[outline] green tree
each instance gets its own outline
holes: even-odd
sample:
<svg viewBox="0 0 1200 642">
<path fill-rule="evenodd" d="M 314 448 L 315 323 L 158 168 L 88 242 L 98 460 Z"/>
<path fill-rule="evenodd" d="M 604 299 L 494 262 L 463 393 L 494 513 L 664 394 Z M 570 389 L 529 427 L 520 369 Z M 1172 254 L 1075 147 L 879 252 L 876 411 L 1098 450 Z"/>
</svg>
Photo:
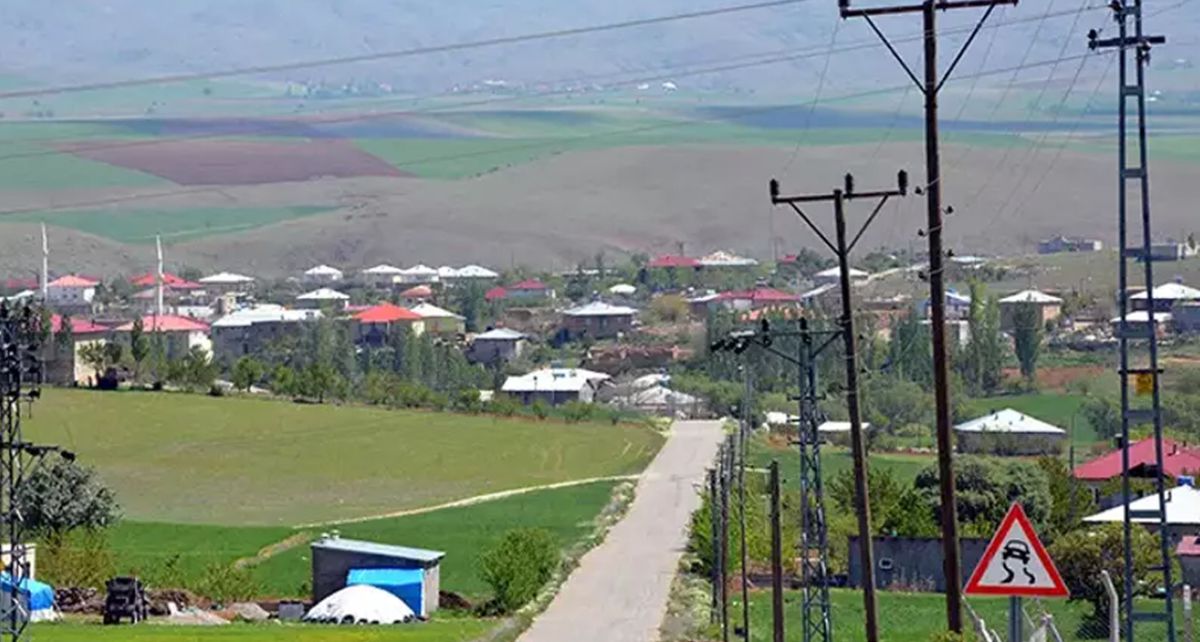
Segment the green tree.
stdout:
<svg viewBox="0 0 1200 642">
<path fill-rule="evenodd" d="M 182 357 L 169 365 L 168 380 L 177 385 L 194 390 L 202 390 L 210 388 L 214 383 L 219 372 L 219 366 L 213 362 L 209 353 L 199 346 L 194 346 Z"/>
<path fill-rule="evenodd" d="M 300 386 L 304 395 L 315 399 L 320 403 L 324 403 L 327 396 L 331 396 L 335 393 L 339 377 L 337 371 L 329 363 L 313 362 L 306 368 L 301 376 L 301 382 Z"/>
<path fill-rule="evenodd" d="M 59 329 L 54 336 L 55 350 L 58 355 L 71 355 L 74 348 L 74 341 L 73 324 L 69 316 L 61 316 Z"/>
<path fill-rule="evenodd" d="M 1039 306 L 1030 304 L 1020 304 L 1013 311 L 1013 330 L 1015 349 L 1022 375 L 1031 386 L 1036 380 L 1037 363 L 1040 353 L 1044 330 L 1044 326 Z"/>
<path fill-rule="evenodd" d="M 120 510 L 114 495 L 99 479 L 94 470 L 62 457 L 51 456 L 32 471 L 18 489 L 15 501 L 16 508 L 22 517 L 25 527 L 43 535 L 60 535 L 79 528 L 97 529 L 109 527 L 120 519 Z"/>
<path fill-rule="evenodd" d="M 1020 502 L 1033 523 L 1040 528 L 1044 527 L 1050 518 L 1052 498 L 1046 473 L 1034 463 L 1018 460 L 991 460 L 980 457 L 961 457 L 955 463 L 956 491 L 956 506 L 959 521 L 967 526 L 966 530 L 984 537 L 990 534 L 999 523 L 1013 502 Z M 936 519 L 940 513 L 940 492 L 938 469 L 934 464 L 920 471 L 914 481 L 914 488 L 924 499 L 925 506 Z"/>
<path fill-rule="evenodd" d="M 130 355 L 134 362 L 134 380 L 140 379 L 142 365 L 144 361 L 148 356 L 150 351 L 150 342 L 144 331 L 143 321 L 140 316 L 134 320 L 130 333 Z"/>
<path fill-rule="evenodd" d="M 79 350 L 79 356 L 95 373 L 96 378 L 100 378 L 104 373 L 108 366 L 109 362 L 109 354 L 104 344 L 97 342 L 93 342 L 85 345 Z"/>
<path fill-rule="evenodd" d="M 1108 633 L 1108 598 L 1100 572 L 1104 570 L 1108 572 L 1119 595 L 1124 596 L 1124 582 L 1120 581 L 1124 574 L 1123 531 L 1121 524 L 1107 524 L 1098 528 L 1074 531 L 1058 538 L 1051 544 L 1048 551 L 1070 592 L 1070 601 L 1086 601 L 1092 605 L 1092 614 L 1080 625 L 1098 637 L 1102 637 Z M 1159 587 L 1155 584 L 1155 575 L 1149 570 L 1158 562 L 1159 546 L 1156 537 L 1143 528 L 1136 527 L 1131 530 L 1133 558 L 1132 562 L 1133 584 L 1136 595 L 1153 595 Z"/>
<path fill-rule="evenodd" d="M 1091 490 L 1073 476 L 1065 461 L 1057 457 L 1041 457 L 1036 462 L 1046 476 L 1051 500 L 1051 509 L 1048 535 L 1052 537 L 1072 530 L 1078 526 L 1082 518 L 1093 513 L 1096 507 Z"/>
<path fill-rule="evenodd" d="M 928 327 L 922 324 L 917 310 L 914 308 L 896 322 L 889 345 L 889 352 L 887 362 L 887 370 L 899 377 L 913 381 L 927 388 L 932 385 L 932 349 L 931 338 Z"/>
<path fill-rule="evenodd" d="M 274 392 L 281 395 L 295 395 L 300 393 L 298 386 L 298 379 L 295 370 L 290 367 L 283 365 L 279 365 L 273 372 L 271 376 L 271 380 Z"/>
<path fill-rule="evenodd" d="M 969 316 L 970 343 L 963 350 L 960 370 L 969 390 L 975 395 L 995 393 L 1000 387 L 1002 382 L 1001 372 L 1005 351 L 1005 344 L 1000 329 L 998 304 L 996 300 L 987 296 L 985 286 L 977 281 L 972 281 L 970 288 L 971 302 Z"/>
<path fill-rule="evenodd" d="M 1120 403 L 1112 397 L 1106 396 L 1089 396 L 1081 404 L 1080 411 L 1099 436 L 1106 439 L 1114 437 L 1120 434 L 1122 425 Z"/>
<path fill-rule="evenodd" d="M 560 563 L 558 543 L 554 535 L 543 529 L 524 528 L 509 531 L 480 555 L 478 562 L 480 577 L 492 588 L 493 596 L 490 609 L 499 614 L 507 614 L 515 611 L 531 601 L 550 579 Z"/>
<path fill-rule="evenodd" d="M 467 283 L 456 286 L 454 290 L 457 310 L 464 318 L 465 329 L 469 332 L 478 332 L 487 324 L 485 319 L 487 308 L 485 297 L 486 291 L 484 285 L 477 282 L 473 279 L 469 279 Z"/>
<path fill-rule="evenodd" d="M 235 364 L 232 373 L 232 382 L 235 388 L 244 392 L 249 391 L 252 386 L 260 381 L 264 375 L 265 369 L 262 363 L 250 356 L 242 356 Z"/>
</svg>

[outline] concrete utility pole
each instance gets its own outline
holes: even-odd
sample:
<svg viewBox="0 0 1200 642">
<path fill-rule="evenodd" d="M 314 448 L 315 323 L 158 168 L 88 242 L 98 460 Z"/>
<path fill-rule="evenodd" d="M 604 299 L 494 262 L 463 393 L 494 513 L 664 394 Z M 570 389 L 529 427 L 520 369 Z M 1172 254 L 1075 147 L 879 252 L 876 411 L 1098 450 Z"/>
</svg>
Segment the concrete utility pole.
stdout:
<svg viewBox="0 0 1200 642">
<path fill-rule="evenodd" d="M 949 393 L 948 359 L 945 336 L 945 295 L 942 236 L 945 211 L 942 207 L 937 95 L 997 5 L 1017 5 L 1017 0 L 927 0 L 921 4 L 852 9 L 849 0 L 838 0 L 842 18 L 863 17 L 925 97 L 925 124 L 927 220 L 927 235 L 929 243 L 929 271 L 931 318 L 939 475 L 941 495 L 941 523 L 947 604 L 947 623 L 950 630 L 962 633 L 962 580 L 954 485 L 952 423 Z M 924 78 L 920 81 L 873 20 L 873 16 L 913 13 L 920 12 L 923 18 Z M 985 12 L 943 75 L 938 72 L 936 17 L 937 10 L 987 7 Z"/>
<path fill-rule="evenodd" d="M 863 436 L 859 395 L 856 336 L 853 322 L 849 258 L 849 254 L 891 196 L 903 196 L 907 194 L 907 173 L 901 170 L 898 175 L 898 189 L 860 193 L 855 192 L 852 174 L 845 175 L 844 189 L 836 189 L 828 194 L 793 196 L 781 196 L 778 182 L 772 179 L 769 187 L 772 204 L 788 204 L 838 258 L 841 290 L 841 334 L 844 342 L 847 408 L 851 426 L 851 442 L 854 467 L 855 500 L 860 542 L 860 557 L 862 563 L 866 638 L 868 642 L 877 642 L 879 638 L 877 606 L 865 445 Z M 848 242 L 843 202 L 859 198 L 879 199 L 878 204 L 852 240 Z M 832 201 L 834 206 L 836 241 L 832 242 L 799 206 L 800 203 L 821 202 Z"/>
</svg>

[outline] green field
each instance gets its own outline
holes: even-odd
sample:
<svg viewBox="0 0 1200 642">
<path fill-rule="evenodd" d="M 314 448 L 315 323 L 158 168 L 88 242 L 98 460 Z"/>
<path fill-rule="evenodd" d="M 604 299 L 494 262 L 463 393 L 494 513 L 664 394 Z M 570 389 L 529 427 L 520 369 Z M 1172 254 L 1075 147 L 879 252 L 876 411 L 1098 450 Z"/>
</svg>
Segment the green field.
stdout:
<svg viewBox="0 0 1200 642">
<path fill-rule="evenodd" d="M 880 638 L 886 642 L 928 642 L 933 634 L 945 630 L 945 599 L 943 595 L 928 593 L 903 593 L 884 591 L 879 593 Z M 863 625 L 864 612 L 860 592 L 834 589 L 831 593 L 833 639 L 841 641 L 865 640 Z M 1043 600 L 1041 605 L 1053 615 L 1055 624 L 1064 640 L 1079 640 L 1078 630 L 1081 620 L 1091 609 L 1089 604 L 1078 602 L 1073 603 L 1063 600 Z M 771 640 L 771 601 L 769 591 L 756 591 L 751 594 L 751 642 L 765 642 Z M 971 597 L 966 601 L 988 625 L 1004 636 L 1007 619 L 1008 598 L 985 598 Z M 790 591 L 785 597 L 786 628 L 789 637 L 800 630 L 800 593 Z M 1165 639 L 1165 630 L 1159 624 L 1139 624 L 1140 639 L 1155 640 Z M 1147 601 L 1141 610 L 1162 610 L 1162 602 Z M 1026 611 L 1032 616 L 1040 610 L 1027 599 Z M 732 612 L 740 623 L 741 609 L 739 600 Z M 1102 636 L 1093 639 L 1107 639 Z"/>
<path fill-rule="evenodd" d="M 466 507 L 447 509 L 419 515 L 344 525 L 338 528 L 344 537 L 445 551 L 447 555 L 441 567 L 441 588 L 476 599 L 487 596 L 488 588 L 478 577 L 476 562 L 478 554 L 506 531 L 516 528 L 543 528 L 555 534 L 564 547 L 569 547 L 592 531 L 592 522 L 610 500 L 615 482 L 600 482 L 583 486 L 542 491 Z M 282 597 L 306 595 L 311 573 L 308 546 L 300 546 L 274 557 L 254 569 L 264 595 Z"/>
<path fill-rule="evenodd" d="M 306 405 L 267 400 L 140 392 L 118 393 L 49 389 L 25 425 L 29 439 L 60 444 L 78 453 L 81 462 L 94 467 L 115 490 L 128 518 L 141 521 L 243 525 L 290 525 L 374 515 L 443 503 L 476 495 L 557 482 L 640 472 L 661 446 L 664 437 L 640 425 L 566 424 L 552 421 L 368 408 Z"/>
<path fill-rule="evenodd" d="M 787 480 L 798 478 L 798 456 L 796 447 L 783 448 L 760 439 L 755 439 L 749 444 L 747 460 L 748 465 L 758 468 L 765 468 L 774 459 L 779 460 L 783 477 Z M 921 470 L 935 462 L 933 454 L 883 453 L 869 453 L 869 459 L 871 467 L 889 470 L 901 482 L 911 482 Z M 822 479 L 826 482 L 832 481 L 838 474 L 852 469 L 852 461 L 850 453 L 846 448 L 827 446 L 821 449 Z"/>
<path fill-rule="evenodd" d="M 476 639 L 485 634 L 495 623 L 487 620 L 465 619 L 449 619 L 417 624 L 388 627 L 338 627 L 318 625 L 281 625 L 273 623 L 258 625 L 234 625 L 219 627 L 180 627 L 153 625 L 104 627 L 94 624 L 71 623 L 34 625 L 31 630 L 34 638 L 40 642 L 325 642 L 463 642 Z"/>
<path fill-rule="evenodd" d="M 182 209 L 66 211 L 24 213 L 7 217 L 8 222 L 44 222 L 50 225 L 72 229 L 126 243 L 153 243 L 157 233 L 167 242 L 179 242 L 221 234 L 230 234 L 289 220 L 323 213 L 331 210 L 320 207 L 276 207 L 272 208 L 186 208 Z"/>
<path fill-rule="evenodd" d="M 34 143 L 13 142 L 6 144 L 0 155 L 0 189 L 25 190 L 83 189 L 88 188 L 169 186 L 170 182 L 149 174 L 82 158 L 69 153 L 59 152 L 52 147 Z"/>
</svg>

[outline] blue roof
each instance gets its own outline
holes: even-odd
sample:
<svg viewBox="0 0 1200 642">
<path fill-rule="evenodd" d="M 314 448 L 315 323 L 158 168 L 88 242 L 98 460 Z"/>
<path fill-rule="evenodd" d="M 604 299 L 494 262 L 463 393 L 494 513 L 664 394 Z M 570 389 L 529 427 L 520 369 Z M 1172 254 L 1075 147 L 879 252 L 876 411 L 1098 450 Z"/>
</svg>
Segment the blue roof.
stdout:
<svg viewBox="0 0 1200 642">
<path fill-rule="evenodd" d="M 420 569 L 409 569 L 380 568 L 376 569 L 352 569 L 347 573 L 347 586 L 362 584 L 379 587 L 384 586 L 401 586 L 413 584 L 422 584 L 424 580 L 424 571 Z"/>
<path fill-rule="evenodd" d="M 443 559 L 446 553 L 437 551 L 356 540 L 337 537 L 319 539 L 310 546 L 315 549 L 320 549 L 367 554 L 424 562 L 435 562 Z"/>
</svg>

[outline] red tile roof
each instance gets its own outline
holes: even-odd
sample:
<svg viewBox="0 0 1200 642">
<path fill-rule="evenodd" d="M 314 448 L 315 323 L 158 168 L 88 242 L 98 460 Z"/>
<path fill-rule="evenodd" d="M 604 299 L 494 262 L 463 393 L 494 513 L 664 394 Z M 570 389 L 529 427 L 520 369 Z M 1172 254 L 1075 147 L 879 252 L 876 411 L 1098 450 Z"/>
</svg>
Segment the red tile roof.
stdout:
<svg viewBox="0 0 1200 642">
<path fill-rule="evenodd" d="M 1200 450 L 1192 449 L 1168 439 L 1163 439 L 1164 455 L 1164 473 L 1173 477 L 1183 475 L 1200 473 Z M 1118 449 L 1077 466 L 1073 472 L 1077 479 L 1088 481 L 1101 481 L 1111 479 L 1120 475 L 1122 470 L 1122 451 Z M 1152 464 L 1155 460 L 1154 439 L 1148 438 L 1133 443 L 1129 448 L 1130 468 Z"/>
<path fill-rule="evenodd" d="M 390 323 L 398 321 L 411 321 L 423 319 L 422 317 L 408 309 L 391 303 L 383 303 L 362 311 L 354 315 L 354 319 L 362 323 Z"/>
<path fill-rule="evenodd" d="M 84 317 L 70 317 L 70 324 L 73 335 L 95 334 L 107 332 L 109 328 L 105 326 L 99 325 Z M 63 316 L 54 313 L 51 317 L 51 329 L 53 333 L 57 333 L 61 331 L 63 322 Z"/>
<path fill-rule="evenodd" d="M 503 287 L 498 286 L 490 289 L 485 293 L 484 298 L 489 301 L 501 300 L 507 297 L 508 291 Z"/>
<path fill-rule="evenodd" d="M 647 263 L 647 267 L 652 268 L 693 268 L 701 266 L 699 260 L 694 258 L 674 255 L 662 255 L 651 260 Z"/>
<path fill-rule="evenodd" d="M 528 279 L 507 287 L 508 290 L 526 291 L 543 290 L 547 290 L 548 286 L 539 280 L 535 279 Z"/>
<path fill-rule="evenodd" d="M 407 298 L 426 298 L 431 297 L 433 293 L 432 288 L 427 285 L 417 285 L 402 292 L 400 296 Z"/>
<path fill-rule="evenodd" d="M 12 278 L 4 280 L 3 285 L 5 289 L 15 290 L 36 289 L 40 287 L 40 281 L 36 278 Z"/>
<path fill-rule="evenodd" d="M 206 323 L 192 318 L 175 315 L 148 315 L 142 317 L 143 331 L 148 332 L 191 332 L 208 331 L 209 327 Z M 115 332 L 130 332 L 133 327 L 133 321 L 114 328 Z"/>
<path fill-rule="evenodd" d="M 1200 536 L 1192 535 L 1185 535 L 1182 539 L 1176 549 L 1176 554 L 1180 556 L 1200 556 Z"/>
<path fill-rule="evenodd" d="M 163 283 L 170 288 L 182 290 L 195 289 L 199 289 L 204 287 L 203 285 L 192 281 L 189 281 L 171 273 L 163 273 Z M 130 281 L 132 285 L 140 287 L 151 287 L 157 285 L 157 276 L 153 273 L 148 273 L 134 278 Z"/>
<path fill-rule="evenodd" d="M 49 287 L 94 287 L 99 285 L 99 281 L 75 275 L 65 275 L 47 283 Z"/>
</svg>

